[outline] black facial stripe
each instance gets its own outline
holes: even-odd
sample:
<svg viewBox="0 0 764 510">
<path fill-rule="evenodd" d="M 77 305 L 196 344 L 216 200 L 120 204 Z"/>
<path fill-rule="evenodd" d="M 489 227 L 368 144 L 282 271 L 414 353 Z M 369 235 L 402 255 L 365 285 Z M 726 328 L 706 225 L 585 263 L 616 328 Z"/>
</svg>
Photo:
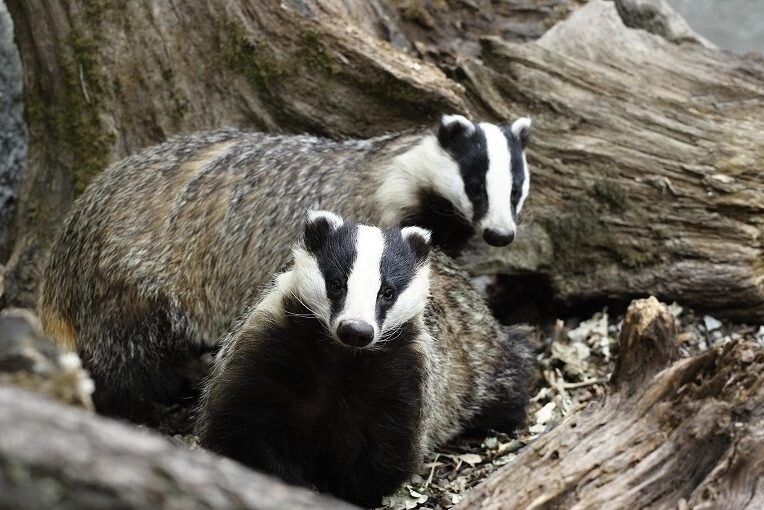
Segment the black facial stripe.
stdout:
<svg viewBox="0 0 764 510">
<path fill-rule="evenodd" d="M 439 247 L 452 255 L 458 254 L 464 247 L 469 239 L 474 233 L 474 229 L 470 220 L 461 215 L 452 202 L 431 189 L 419 189 L 417 205 L 406 212 L 400 222 L 402 226 L 419 226 L 432 232 L 432 244 Z"/>
<path fill-rule="evenodd" d="M 513 134 L 509 128 L 503 128 L 502 130 L 507 139 L 509 148 L 511 162 L 512 186 L 512 190 L 510 198 L 513 217 L 517 219 L 517 206 L 522 195 L 522 188 L 525 181 L 524 164 L 522 157 L 523 153 L 521 141 Z"/>
<path fill-rule="evenodd" d="M 486 186 L 486 176 L 489 164 L 486 137 L 480 125 L 475 125 L 475 131 L 472 135 L 456 137 L 448 141 L 448 146 L 443 147 L 457 163 L 465 188 L 466 193 L 473 206 L 473 222 L 480 220 L 488 211 L 488 198 Z"/>
<path fill-rule="evenodd" d="M 408 242 L 404 240 L 399 229 L 395 228 L 384 232 L 384 240 L 385 246 L 380 265 L 380 272 L 382 283 L 382 288 L 389 287 L 394 290 L 394 298 L 388 302 L 378 295 L 376 312 L 378 324 L 382 325 L 388 311 L 393 305 L 399 296 L 406 288 L 413 278 L 418 267 L 417 257 Z"/>
<path fill-rule="evenodd" d="M 356 245 L 357 233 L 357 226 L 351 222 L 346 222 L 330 235 L 330 239 L 318 250 L 314 254 L 325 281 L 327 295 L 331 303 L 331 319 L 344 308 L 346 289 L 337 297 L 332 296 L 331 283 L 335 280 L 340 280 L 343 284 L 346 284 L 357 255 Z"/>
</svg>

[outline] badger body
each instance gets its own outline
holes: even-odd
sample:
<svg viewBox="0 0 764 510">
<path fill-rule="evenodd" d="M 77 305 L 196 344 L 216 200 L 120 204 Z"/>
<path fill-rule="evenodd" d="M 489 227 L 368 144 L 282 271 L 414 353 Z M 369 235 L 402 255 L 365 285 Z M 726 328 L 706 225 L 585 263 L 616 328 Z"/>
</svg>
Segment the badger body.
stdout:
<svg viewBox="0 0 764 510">
<path fill-rule="evenodd" d="M 310 486 L 364 506 L 374 506 L 413 474 L 427 452 L 466 429 L 494 429 L 510 432 L 523 422 L 532 361 L 524 327 L 501 328 L 463 272 L 446 254 L 429 252 L 428 232 L 415 227 L 385 230 L 345 222 L 333 215 L 318 213 L 306 224 L 305 243 L 294 251 L 293 267 L 278 276 L 274 284 L 225 338 L 200 402 L 197 429 L 203 446 L 251 466 L 274 473 L 289 482 Z"/>
<path fill-rule="evenodd" d="M 515 222 L 528 192 L 529 179 L 523 151 L 529 135 L 530 121 L 522 118 L 509 127 L 473 123 L 460 116 L 444 116 L 436 132 L 394 134 L 368 140 L 335 141 L 308 136 L 269 135 L 229 129 L 176 138 L 126 159 L 103 172 L 77 201 L 53 247 L 42 279 L 40 313 L 46 332 L 67 348 L 76 348 L 96 382 L 95 405 L 103 412 L 129 416 L 144 403 L 174 401 L 187 381 L 182 367 L 202 349 L 212 346 L 246 307 L 253 294 L 288 261 L 288 248 L 299 233 L 305 209 L 330 208 L 346 215 L 387 226 L 401 224 L 431 227 L 436 244 L 455 251 L 477 229 L 492 244 L 506 244 L 514 236 Z"/>
</svg>

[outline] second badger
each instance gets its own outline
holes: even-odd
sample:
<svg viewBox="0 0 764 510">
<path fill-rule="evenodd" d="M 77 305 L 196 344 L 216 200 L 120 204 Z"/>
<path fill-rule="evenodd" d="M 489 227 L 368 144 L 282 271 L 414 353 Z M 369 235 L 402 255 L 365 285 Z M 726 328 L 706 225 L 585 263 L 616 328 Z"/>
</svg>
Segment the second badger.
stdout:
<svg viewBox="0 0 764 510">
<path fill-rule="evenodd" d="M 413 473 L 427 451 L 468 428 L 511 431 L 524 421 L 532 359 L 526 340 L 527 332 L 522 326 L 505 330 L 496 322 L 464 273 L 447 256 L 431 251 L 429 231 L 416 227 L 382 229 L 348 222 L 329 212 L 316 212 L 306 222 L 303 242 L 294 249 L 292 268 L 277 276 L 271 287 L 225 339 L 204 391 L 198 418 L 198 431 L 204 447 L 299 484 L 308 485 L 362 505 L 375 506 L 384 495 L 392 492 Z"/>
</svg>

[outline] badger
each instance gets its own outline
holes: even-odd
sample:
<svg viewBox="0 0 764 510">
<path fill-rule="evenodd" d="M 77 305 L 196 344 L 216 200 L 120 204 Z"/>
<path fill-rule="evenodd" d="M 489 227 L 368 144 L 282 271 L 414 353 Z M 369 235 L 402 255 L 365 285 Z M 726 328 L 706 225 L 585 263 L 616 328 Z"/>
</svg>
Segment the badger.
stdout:
<svg viewBox="0 0 764 510">
<path fill-rule="evenodd" d="M 492 429 L 511 432 L 524 421 L 532 363 L 526 326 L 500 327 L 465 274 L 448 256 L 431 248 L 430 232 L 417 226 L 383 229 L 347 221 L 330 212 L 312 212 L 305 225 L 303 241 L 294 249 L 292 266 L 280 274 L 225 338 L 203 391 L 197 415 L 197 431 L 203 447 L 296 484 L 306 485 L 364 506 L 375 506 L 414 473 L 426 453 L 463 431 Z"/>
<path fill-rule="evenodd" d="M 524 117 L 507 126 L 473 122 L 460 115 L 444 115 L 433 132 L 394 134 L 367 140 L 336 141 L 308 136 L 287 136 L 226 129 L 176 138 L 127 158 L 104 171 L 79 198 L 54 243 L 43 275 L 39 308 L 45 331 L 63 346 L 76 349 L 96 382 L 95 405 L 102 413 L 130 416 L 146 403 L 175 401 L 188 384 L 184 366 L 202 350 L 213 348 L 259 288 L 288 261 L 288 248 L 299 234 L 305 209 L 325 208 L 385 226 L 415 225 L 432 230 L 434 244 L 456 251 L 475 230 L 491 245 L 506 245 L 514 237 L 518 216 L 529 193 L 529 175 L 524 152 L 530 135 L 530 120 Z"/>
</svg>

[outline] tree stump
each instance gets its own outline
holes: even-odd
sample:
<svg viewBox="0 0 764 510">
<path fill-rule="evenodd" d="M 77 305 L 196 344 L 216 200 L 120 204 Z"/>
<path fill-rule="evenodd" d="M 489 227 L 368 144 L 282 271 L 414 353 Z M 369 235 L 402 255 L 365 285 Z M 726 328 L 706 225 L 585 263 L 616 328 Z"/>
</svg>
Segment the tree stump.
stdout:
<svg viewBox="0 0 764 510">
<path fill-rule="evenodd" d="M 468 494 L 458 509 L 496 509 L 587 508 L 610 509 L 635 508 L 764 508 L 764 491 L 760 485 L 764 473 L 764 348 L 754 343 L 733 342 L 693 357 L 677 360 L 678 345 L 674 335 L 673 318 L 664 305 L 652 298 L 634 302 L 629 308 L 622 328 L 618 358 L 605 401 L 593 404 L 542 436 L 509 464 L 499 470 Z"/>
</svg>

